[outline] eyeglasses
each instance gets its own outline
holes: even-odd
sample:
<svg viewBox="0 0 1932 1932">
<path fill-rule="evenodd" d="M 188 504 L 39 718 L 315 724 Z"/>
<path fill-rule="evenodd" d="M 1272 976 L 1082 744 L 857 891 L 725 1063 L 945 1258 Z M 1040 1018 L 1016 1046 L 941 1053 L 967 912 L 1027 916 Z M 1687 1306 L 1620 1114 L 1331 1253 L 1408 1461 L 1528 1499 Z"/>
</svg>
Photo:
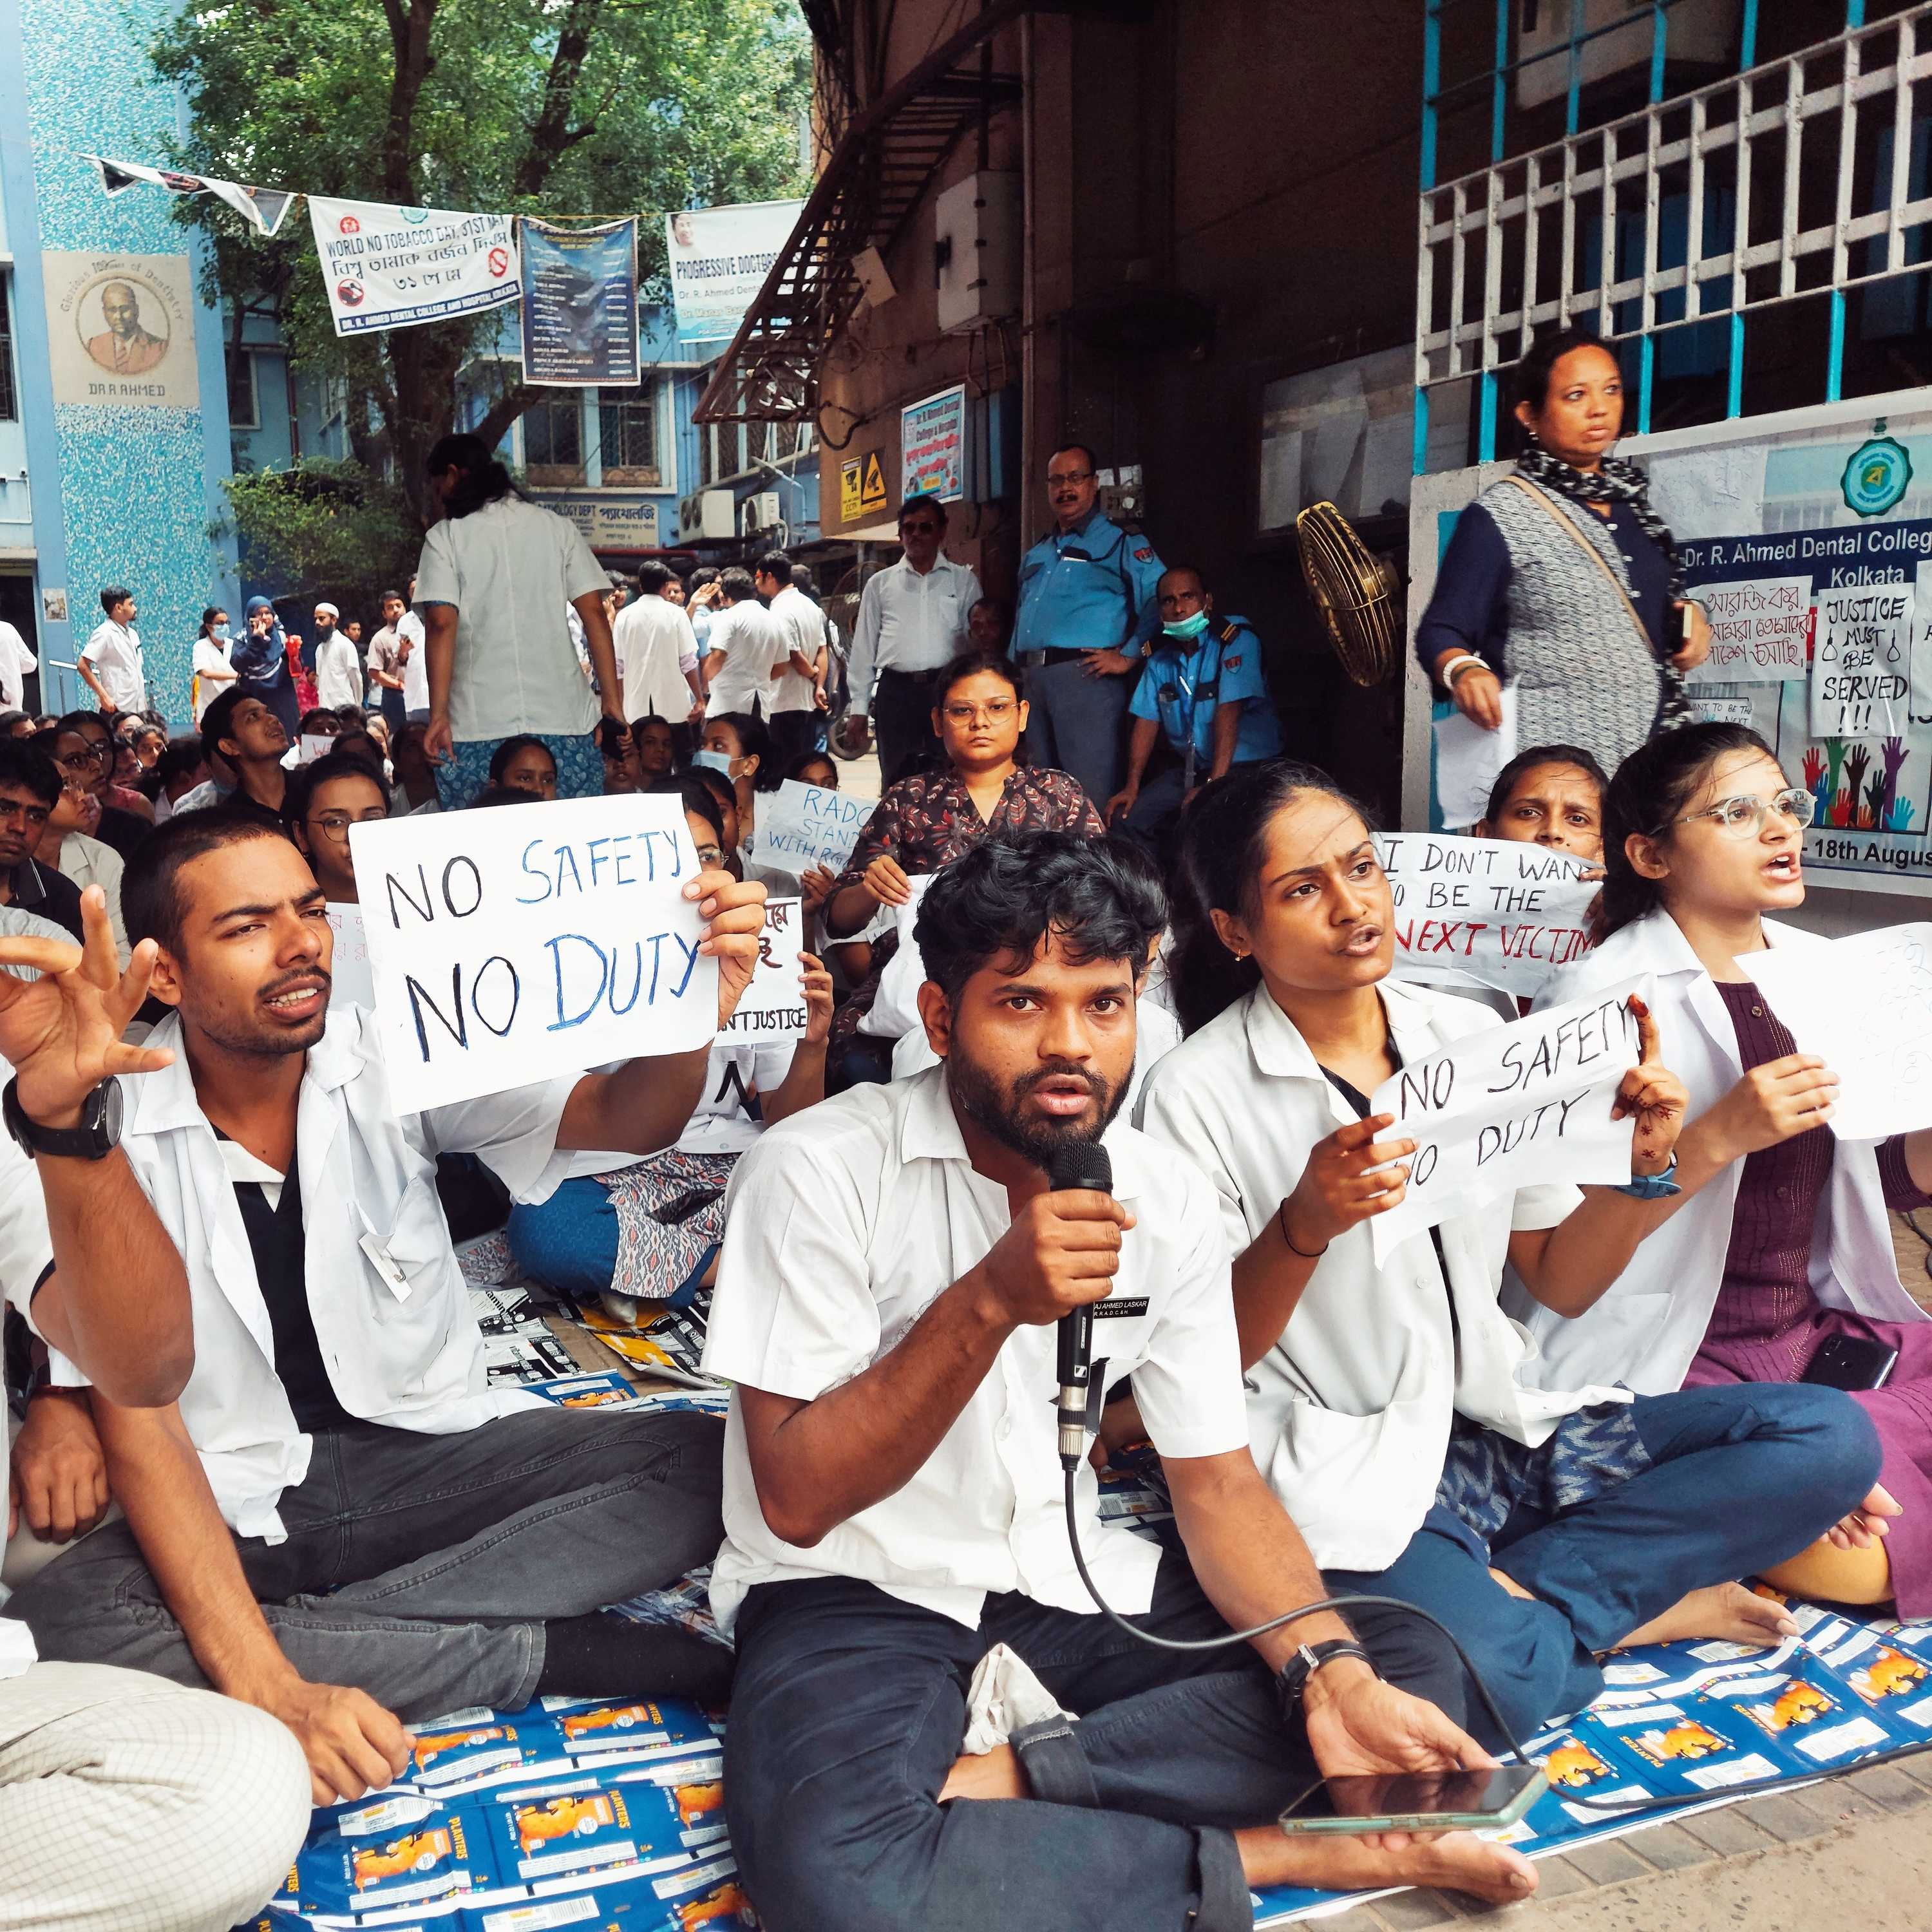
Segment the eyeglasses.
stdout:
<svg viewBox="0 0 1932 1932">
<path fill-rule="evenodd" d="M 380 822 L 387 819 L 388 813 L 379 807 L 356 818 L 343 812 L 329 812 L 310 822 L 318 826 L 326 837 L 338 844 L 346 842 L 350 828 L 352 824 Z"/>
<path fill-rule="evenodd" d="M 78 772 L 92 772 L 98 770 L 100 763 L 91 752 L 70 754 L 56 760 L 57 764 L 62 770 Z"/>
<path fill-rule="evenodd" d="M 1076 484 L 1093 478 L 1095 473 L 1091 469 L 1077 472 L 1047 475 L 1046 482 L 1049 488 L 1061 484 Z"/>
<path fill-rule="evenodd" d="M 963 728 L 982 721 L 1000 724 L 1012 717 L 1017 706 L 1012 700 L 1000 700 L 980 705 L 963 702 L 944 705 L 942 713 L 948 723 Z"/>
<path fill-rule="evenodd" d="M 97 741 L 83 735 L 82 741 L 86 748 L 85 756 L 94 763 L 102 764 L 111 763 L 116 754 L 117 748 L 116 741 L 106 736 Z"/>
<path fill-rule="evenodd" d="M 1800 830 L 1811 824 L 1815 816 L 1816 799 L 1810 791 L 1790 787 L 1778 792 L 1768 802 L 1754 796 L 1738 796 L 1725 800 L 1706 809 L 1672 821 L 1672 824 L 1684 824 L 1703 818 L 1714 819 L 1726 836 L 1742 839 L 1759 834 L 1762 830 L 1767 813 L 1775 811 Z"/>
</svg>

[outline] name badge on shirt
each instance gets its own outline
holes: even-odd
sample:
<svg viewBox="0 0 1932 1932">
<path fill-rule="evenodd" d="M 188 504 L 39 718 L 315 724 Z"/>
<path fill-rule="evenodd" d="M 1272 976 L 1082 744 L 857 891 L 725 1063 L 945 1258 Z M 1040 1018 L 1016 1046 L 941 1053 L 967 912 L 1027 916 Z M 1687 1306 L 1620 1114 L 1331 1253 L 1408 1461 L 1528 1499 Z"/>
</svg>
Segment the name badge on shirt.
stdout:
<svg viewBox="0 0 1932 1932">
<path fill-rule="evenodd" d="M 359 1238 L 361 1248 L 390 1291 L 399 1301 L 406 1300 L 411 1292 L 411 1285 L 388 1252 L 373 1234 L 365 1233 Z"/>
<path fill-rule="evenodd" d="M 1144 1316 L 1149 1311 L 1149 1298 L 1131 1298 L 1110 1296 L 1090 1304 L 1094 1319 Z"/>
</svg>

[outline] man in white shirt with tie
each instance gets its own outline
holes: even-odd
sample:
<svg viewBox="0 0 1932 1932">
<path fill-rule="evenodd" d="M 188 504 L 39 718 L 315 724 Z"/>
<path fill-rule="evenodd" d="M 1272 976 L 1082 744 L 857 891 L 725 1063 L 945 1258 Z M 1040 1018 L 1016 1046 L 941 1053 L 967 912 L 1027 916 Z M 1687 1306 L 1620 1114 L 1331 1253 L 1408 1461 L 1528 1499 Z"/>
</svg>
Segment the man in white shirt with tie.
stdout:
<svg viewBox="0 0 1932 1932">
<path fill-rule="evenodd" d="M 936 496 L 917 496 L 907 500 L 899 514 L 898 530 L 904 553 L 899 562 L 866 580 L 855 624 L 848 674 L 852 714 L 871 718 L 883 785 L 895 783 L 906 758 L 916 751 L 940 749 L 931 719 L 935 677 L 969 643 L 968 614 L 982 592 L 976 574 L 941 554 L 947 512 Z"/>
<path fill-rule="evenodd" d="M 1400 1844 L 1283 1834 L 1273 1822 L 1322 1776 L 1489 1762 L 1441 1711 L 1378 1675 L 1431 1688 L 1459 1668 L 1426 1626 L 1382 1610 L 1300 1616 L 1242 1645 L 1231 1636 L 1328 1595 L 1300 1534 L 1256 1468 L 1244 1423 L 1228 1252 L 1206 1176 L 1114 1118 L 1135 1060 L 1135 994 L 1167 913 L 1162 892 L 1097 843 L 1049 833 L 982 844 L 938 877 L 922 904 L 916 936 L 928 974 L 919 1010 L 941 1066 L 892 1084 L 861 1086 L 769 1130 L 735 1172 L 704 1366 L 734 1384 L 725 1455 L 725 1543 L 712 1571 L 712 1606 L 736 1636 L 738 1664 L 724 1756 L 725 1815 L 747 1892 L 770 1932 L 999 1926 L 1005 1932 L 1247 1932 L 1254 1886 L 1448 1883 L 1501 1903 L 1534 1888 L 1527 1861 L 1466 1834 Z M 1171 1491 L 1180 1547 L 1162 1548 L 1100 1520 L 1093 1471 L 1062 1476 L 1054 1426 L 1057 1318 L 1091 1305 L 1096 1382 L 1128 1375 Z M 1063 1486 L 1070 1480 L 1081 1546 L 1102 1594 L 1140 1628 L 1174 1640 L 1231 1640 L 1226 1648 L 1180 1652 L 1138 1645 L 1099 1614 L 1074 1564 Z M 1114 1190 L 1052 1190 L 1047 1171 L 1060 1150 L 1105 1138 Z M 969 1680 L 1002 1643 L 1000 1734 L 965 1746 Z"/>
</svg>

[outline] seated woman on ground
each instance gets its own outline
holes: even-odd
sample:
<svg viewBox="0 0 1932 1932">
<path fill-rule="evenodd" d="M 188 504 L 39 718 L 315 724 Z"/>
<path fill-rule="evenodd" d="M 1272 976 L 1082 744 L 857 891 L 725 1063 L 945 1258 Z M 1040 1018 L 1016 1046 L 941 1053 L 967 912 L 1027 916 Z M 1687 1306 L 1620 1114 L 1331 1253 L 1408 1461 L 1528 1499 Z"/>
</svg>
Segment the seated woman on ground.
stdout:
<svg viewBox="0 0 1932 1932">
<path fill-rule="evenodd" d="M 734 877 L 741 879 L 744 876 L 740 846 L 736 788 L 729 777 L 716 768 L 695 764 L 684 774 L 680 783 L 698 784 L 710 795 L 719 813 L 722 839 L 721 862 Z"/>
<path fill-rule="evenodd" d="M 1474 837 L 1536 844 L 1601 864 L 1603 853 L 1603 809 L 1609 780 L 1592 754 L 1579 747 L 1555 743 L 1526 749 L 1504 766 L 1494 783 L 1484 818 L 1472 829 Z"/>
<path fill-rule="evenodd" d="M 675 764 L 675 738 L 670 722 L 652 712 L 634 720 L 631 725 L 630 735 L 633 761 L 640 790 L 647 790 L 664 778 L 673 776 Z"/>
<path fill-rule="evenodd" d="M 497 748 L 489 762 L 488 784 L 522 791 L 542 800 L 554 800 L 557 796 L 558 774 L 555 758 L 539 736 L 521 735 L 506 738 Z"/>
<path fill-rule="evenodd" d="M 359 903 L 350 839 L 350 827 L 356 824 L 381 821 L 389 817 L 388 793 L 367 761 L 352 752 L 338 750 L 312 762 L 292 775 L 284 800 L 284 815 L 294 842 L 303 854 L 331 907 Z"/>
<path fill-rule="evenodd" d="M 1689 1091 L 1691 1120 L 1678 1144 L 1679 1195 L 1598 1305 L 1577 1322 L 1558 1324 L 1528 1305 L 1516 1307 L 1542 1345 L 1534 1376 L 1619 1381 L 1641 1392 L 1801 1380 L 1824 1348 L 1899 1352 L 1886 1385 L 1854 1390 L 1883 1444 L 1882 1497 L 1877 1510 L 1766 1574 L 1775 1588 L 1858 1604 L 1894 1599 L 1903 1617 L 1932 1612 L 1932 1323 L 1900 1284 L 1886 1211 L 1932 1204 L 1932 1128 L 1876 1143 L 1838 1140 L 1828 1127 L 1838 1082 L 1817 1056 L 1794 1052 L 1792 1038 L 1737 962 L 1760 950 L 1819 944 L 1814 935 L 1768 916 L 1803 904 L 1802 832 L 1815 809 L 1811 793 L 1790 782 L 1761 737 L 1742 725 L 1700 724 L 1660 735 L 1624 760 L 1607 796 L 1603 944 L 1552 980 L 1538 1004 L 1570 1000 L 1642 971 L 1655 974 L 1658 1018 Z"/>
<path fill-rule="evenodd" d="M 567 1178 L 544 1202 L 513 1207 L 506 1232 L 514 1254 L 530 1276 L 586 1303 L 601 1300 L 608 1312 L 626 1322 L 646 1320 L 664 1307 L 684 1307 L 707 1282 L 724 1228 L 724 1190 L 736 1161 L 764 1128 L 824 1098 L 825 1046 L 832 1011 L 831 980 L 814 956 L 800 956 L 808 1017 L 806 1034 L 796 1042 L 734 1045 L 722 1038 L 712 1044 L 702 1097 L 675 1146 L 639 1162 L 626 1154 L 586 1152 L 573 1156 Z M 660 784 L 659 792 L 680 796 L 701 866 L 718 865 L 724 841 L 722 816 L 707 788 L 673 779 Z"/>
<path fill-rule="evenodd" d="M 776 790 L 778 780 L 772 761 L 770 736 L 764 723 L 747 713 L 726 712 L 704 720 L 694 764 L 728 778 L 734 790 L 736 851 L 742 877 L 758 880 L 764 874 L 751 856 L 755 830 L 755 794 L 760 791 Z"/>
<path fill-rule="evenodd" d="M 1187 1040 L 1152 1070 L 1142 1105 L 1144 1129 L 1199 1163 L 1222 1196 L 1255 1459 L 1299 1526 L 1331 1588 L 1402 1598 L 1442 1619 L 1466 1648 L 1521 1735 L 1589 1702 L 1603 1686 L 1598 1656 L 1622 1643 L 1693 1636 L 1772 1644 L 1796 1624 L 1737 1580 L 1789 1557 L 1861 1504 L 1877 1474 L 1876 1439 L 1854 1402 L 1828 1388 L 1706 1389 L 1646 1397 L 1572 1378 L 1547 1391 L 1522 1379 L 1532 1349 L 1498 1304 L 1504 1264 L 1553 1322 L 1583 1314 L 1610 1286 L 1669 1203 L 1650 1197 L 1684 1122 L 1684 1088 L 1661 1062 L 1656 1027 L 1636 1004 L 1642 1055 L 1606 1111 L 1634 1120 L 1631 1182 L 1610 1187 L 1536 1184 L 1402 1238 L 1378 1265 L 1370 1221 L 1402 1201 L 1415 1140 L 1395 1137 L 1369 1098 L 1398 1072 L 1499 1023 L 1474 1003 L 1393 980 L 1392 896 L 1360 810 L 1318 771 L 1279 760 L 1229 777 L 1198 800 L 1183 841 L 1172 973 Z M 1434 1701 L 1493 1746 L 1458 1671 Z"/>
</svg>

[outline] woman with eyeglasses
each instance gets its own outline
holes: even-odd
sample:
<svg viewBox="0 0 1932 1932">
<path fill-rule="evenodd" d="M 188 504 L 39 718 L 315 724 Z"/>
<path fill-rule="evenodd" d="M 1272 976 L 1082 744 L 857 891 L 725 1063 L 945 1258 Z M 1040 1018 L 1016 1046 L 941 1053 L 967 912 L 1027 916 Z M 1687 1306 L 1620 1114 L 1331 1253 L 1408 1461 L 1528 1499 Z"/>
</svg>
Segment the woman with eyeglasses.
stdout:
<svg viewBox="0 0 1932 1932">
<path fill-rule="evenodd" d="M 331 1005 L 374 1005 L 373 976 L 364 934 L 350 832 L 356 824 L 382 821 L 389 816 L 388 794 L 365 758 L 347 750 L 334 750 L 292 774 L 283 801 L 284 817 L 290 835 L 324 892 L 332 934 Z"/>
<path fill-rule="evenodd" d="M 1029 713 L 1013 660 L 994 652 L 968 652 L 956 658 L 934 682 L 932 722 L 947 758 L 945 769 L 905 777 L 886 790 L 824 906 L 824 928 L 832 941 L 854 938 L 913 900 L 913 878 L 939 872 L 986 838 L 1054 830 L 1103 837 L 1105 823 L 1079 783 L 1065 772 L 1022 766 L 1017 754 Z M 902 1027 L 868 1027 L 882 974 L 898 948 L 896 930 L 885 929 L 874 939 L 868 976 L 834 1018 L 830 1054 L 835 1085 L 889 1079 L 892 1048 Z"/>
<path fill-rule="evenodd" d="M 1538 1006 L 1570 1001 L 1646 971 L 1655 976 L 1654 1012 L 1669 1062 L 1688 1088 L 1690 1123 L 1677 1144 L 1674 1210 L 1588 1312 L 1570 1321 L 1504 1296 L 1542 1348 L 1526 1375 L 1546 1388 L 1619 1382 L 1644 1395 L 1711 1384 L 1826 1379 L 1850 1388 L 1877 1428 L 1886 1456 L 1880 1483 L 1902 1511 L 1886 1527 L 1876 1510 L 1847 1520 L 1766 1579 L 1795 1594 L 1859 1604 L 1894 1600 L 1907 1618 L 1932 1611 L 1932 1324 L 1900 1284 L 1887 1211 L 1932 1205 L 1932 1127 L 1876 1143 L 1837 1139 L 1829 1126 L 1838 1080 L 1818 1057 L 1794 1052 L 1792 1036 L 1737 961 L 1756 952 L 1822 943 L 1772 916 L 1803 904 L 1802 833 L 1816 809 L 1812 794 L 1791 783 L 1763 740 L 1744 726 L 1697 723 L 1654 739 L 1624 760 L 1605 800 L 1604 943 L 1547 986 Z M 1882 1358 L 1898 1351 L 1885 1387 L 1836 1370 L 1839 1357 Z"/>
</svg>

